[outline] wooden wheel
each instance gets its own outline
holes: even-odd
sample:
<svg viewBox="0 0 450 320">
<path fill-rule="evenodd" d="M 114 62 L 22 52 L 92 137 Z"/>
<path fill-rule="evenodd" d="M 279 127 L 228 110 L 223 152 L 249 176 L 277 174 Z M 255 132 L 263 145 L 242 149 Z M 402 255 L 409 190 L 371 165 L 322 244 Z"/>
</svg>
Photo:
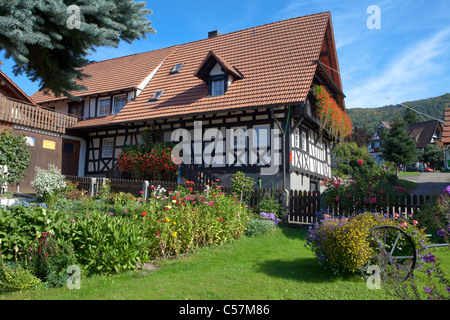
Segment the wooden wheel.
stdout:
<svg viewBox="0 0 450 320">
<path fill-rule="evenodd" d="M 376 266 L 379 268 L 381 279 L 385 280 L 389 278 L 397 278 L 404 282 L 413 272 L 416 264 L 417 253 L 414 243 L 409 235 L 399 228 L 390 226 L 379 226 L 370 230 L 369 241 L 371 246 L 374 250 L 374 256 L 370 259 L 365 267 L 360 270 L 366 279 L 371 275 L 367 273 L 370 266 Z"/>
</svg>

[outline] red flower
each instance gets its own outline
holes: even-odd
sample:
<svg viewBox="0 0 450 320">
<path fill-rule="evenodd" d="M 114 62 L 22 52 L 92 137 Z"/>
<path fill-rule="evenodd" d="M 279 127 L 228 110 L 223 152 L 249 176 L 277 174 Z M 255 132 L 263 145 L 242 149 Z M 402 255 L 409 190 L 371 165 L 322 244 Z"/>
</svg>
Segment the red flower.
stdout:
<svg viewBox="0 0 450 320">
<path fill-rule="evenodd" d="M 360 166 L 365 162 L 361 159 L 358 160 L 358 165 L 360 165 Z"/>
<path fill-rule="evenodd" d="M 158 231 L 156 231 L 156 235 L 159 236 L 160 234 L 160 232 Z"/>
<path fill-rule="evenodd" d="M 147 214 L 147 212 L 143 212 L 142 215 L 142 216 L 146 216 Z"/>
</svg>

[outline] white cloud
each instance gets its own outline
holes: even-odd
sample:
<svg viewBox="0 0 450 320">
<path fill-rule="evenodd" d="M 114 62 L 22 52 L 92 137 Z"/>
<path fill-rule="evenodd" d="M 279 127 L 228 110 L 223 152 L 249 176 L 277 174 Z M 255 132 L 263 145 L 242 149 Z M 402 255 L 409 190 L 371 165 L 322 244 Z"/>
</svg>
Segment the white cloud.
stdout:
<svg viewBox="0 0 450 320">
<path fill-rule="evenodd" d="M 364 86 L 347 79 L 344 81 L 348 84 L 346 104 L 349 108 L 356 107 L 379 107 L 390 104 L 400 103 L 413 100 L 417 98 L 427 98 L 426 93 L 433 83 L 439 74 L 445 70 L 447 59 L 443 57 L 450 49 L 450 27 L 440 31 L 433 36 L 407 47 L 385 64 L 384 68 L 377 73 L 375 69 L 368 78 L 359 80 Z M 346 76 L 342 75 L 343 81 Z"/>
</svg>

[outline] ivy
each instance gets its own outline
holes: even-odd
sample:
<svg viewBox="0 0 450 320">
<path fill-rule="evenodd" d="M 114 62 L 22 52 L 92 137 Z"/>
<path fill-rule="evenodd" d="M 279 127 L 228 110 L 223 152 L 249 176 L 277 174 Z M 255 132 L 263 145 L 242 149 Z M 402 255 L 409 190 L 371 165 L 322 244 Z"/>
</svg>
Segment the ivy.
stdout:
<svg viewBox="0 0 450 320">
<path fill-rule="evenodd" d="M 16 136 L 11 130 L 3 130 L 0 135 L 0 167 L 4 168 L 5 165 L 8 173 L 0 175 L 0 182 L 3 183 L 9 184 L 20 181 L 25 177 L 24 170 L 28 168 L 30 164 L 30 155 L 29 146 L 24 136 Z M 2 169 L 0 173 L 4 173 Z"/>
</svg>

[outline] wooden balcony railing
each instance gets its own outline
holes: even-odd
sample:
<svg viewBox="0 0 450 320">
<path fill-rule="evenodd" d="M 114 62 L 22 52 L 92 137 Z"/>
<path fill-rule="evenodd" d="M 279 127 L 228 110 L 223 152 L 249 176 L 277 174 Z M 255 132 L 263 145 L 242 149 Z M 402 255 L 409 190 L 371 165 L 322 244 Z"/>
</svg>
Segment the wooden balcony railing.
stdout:
<svg viewBox="0 0 450 320">
<path fill-rule="evenodd" d="M 64 134 L 67 128 L 77 123 L 78 119 L 75 117 L 52 111 L 39 108 L 38 107 L 0 97 L 0 121 L 4 121 L 10 123 L 36 129 L 37 129 Z"/>
</svg>

